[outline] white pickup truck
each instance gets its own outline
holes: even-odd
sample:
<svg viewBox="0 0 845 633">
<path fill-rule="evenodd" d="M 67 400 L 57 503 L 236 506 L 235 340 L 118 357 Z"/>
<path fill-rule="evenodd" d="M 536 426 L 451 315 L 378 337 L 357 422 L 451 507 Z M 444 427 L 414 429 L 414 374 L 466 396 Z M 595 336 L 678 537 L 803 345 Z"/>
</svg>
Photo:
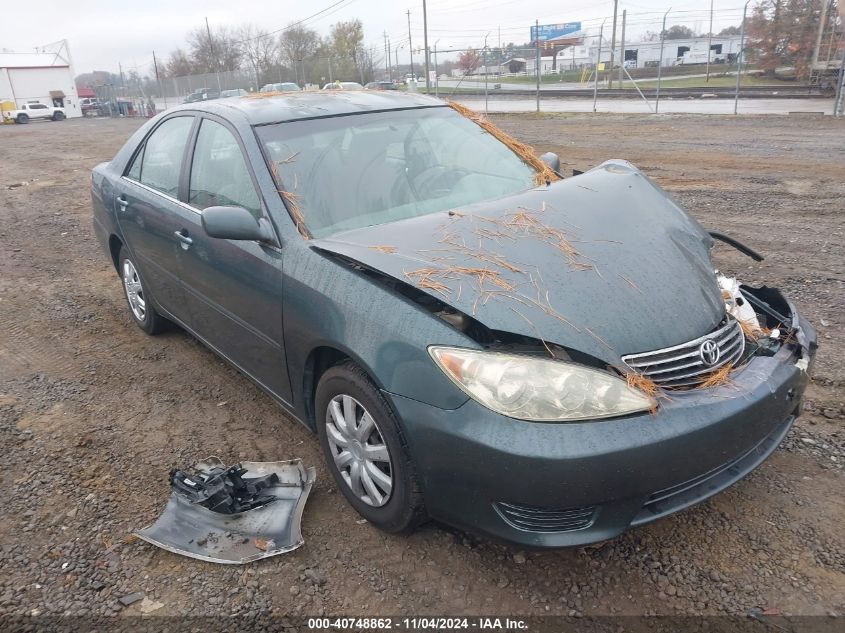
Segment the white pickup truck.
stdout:
<svg viewBox="0 0 845 633">
<path fill-rule="evenodd" d="M 19 109 L 7 111 L 3 111 L 4 118 L 11 119 L 20 124 L 28 123 L 31 119 L 44 118 L 48 118 L 56 121 L 60 121 L 66 118 L 63 108 L 50 106 L 40 103 L 27 103 L 22 105 Z"/>
</svg>

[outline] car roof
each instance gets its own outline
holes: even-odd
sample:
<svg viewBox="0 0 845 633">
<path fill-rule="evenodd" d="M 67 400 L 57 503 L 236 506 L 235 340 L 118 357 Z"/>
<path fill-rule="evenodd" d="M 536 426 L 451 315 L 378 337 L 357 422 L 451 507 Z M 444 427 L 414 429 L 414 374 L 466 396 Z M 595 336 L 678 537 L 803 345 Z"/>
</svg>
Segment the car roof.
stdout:
<svg viewBox="0 0 845 633">
<path fill-rule="evenodd" d="M 184 110 L 203 111 L 227 118 L 236 111 L 245 116 L 250 125 L 263 125 L 271 123 L 380 111 L 445 106 L 446 104 L 441 100 L 418 93 L 396 93 L 334 90 L 336 91 L 308 91 L 279 94 L 255 93 L 249 96 L 234 97 L 223 101 L 201 102 L 183 105 L 168 111 Z"/>
</svg>

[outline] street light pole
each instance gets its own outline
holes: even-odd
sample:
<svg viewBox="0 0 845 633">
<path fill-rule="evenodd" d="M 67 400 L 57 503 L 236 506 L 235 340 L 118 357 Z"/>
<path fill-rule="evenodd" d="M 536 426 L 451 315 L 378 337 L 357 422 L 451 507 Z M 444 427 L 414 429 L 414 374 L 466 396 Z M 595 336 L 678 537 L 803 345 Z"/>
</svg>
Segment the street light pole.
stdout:
<svg viewBox="0 0 845 633">
<path fill-rule="evenodd" d="M 408 26 L 409 40 L 410 66 L 411 74 L 415 77 L 414 69 L 413 56 L 413 49 L 411 33 L 410 16 L 410 10 L 408 10 L 407 13 Z"/>
<path fill-rule="evenodd" d="M 434 62 L 435 84 L 435 97 L 439 99 L 439 77 L 437 57 L 437 46 L 440 40 L 439 38 L 434 44 L 433 52 L 434 54 Z"/>
</svg>

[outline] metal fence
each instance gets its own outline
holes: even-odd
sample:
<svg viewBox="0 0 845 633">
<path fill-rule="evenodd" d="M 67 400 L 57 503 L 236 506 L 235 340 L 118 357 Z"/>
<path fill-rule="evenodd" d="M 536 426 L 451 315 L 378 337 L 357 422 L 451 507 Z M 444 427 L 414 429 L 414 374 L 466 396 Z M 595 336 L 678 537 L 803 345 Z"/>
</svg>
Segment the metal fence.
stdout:
<svg viewBox="0 0 845 633">
<path fill-rule="evenodd" d="M 438 36 L 437 28 L 430 29 L 428 59 L 429 77 L 424 76 L 426 52 L 415 48 L 410 64 L 399 64 L 397 57 L 407 43 L 399 44 L 379 60 L 371 56 L 368 70 L 322 56 L 299 60 L 289 67 L 279 64 L 269 68 L 252 68 L 177 77 L 164 77 L 131 87 L 121 86 L 116 93 L 122 98 L 148 102 L 153 97 L 158 110 L 174 106 L 198 91 L 219 92 L 238 89 L 253 93 L 268 83 L 293 82 L 310 90 L 334 81 L 396 80 L 401 89 L 426 91 L 438 97 L 484 99 L 484 110 L 492 100 L 512 100 L 533 101 L 536 112 L 546 103 L 568 97 L 582 99 L 578 109 L 584 111 L 584 100 L 592 100 L 592 111 L 597 111 L 599 100 L 629 98 L 640 104 L 641 111 L 660 112 L 667 99 L 716 98 L 721 104 L 720 112 L 739 112 L 740 100 L 762 97 L 780 98 L 818 96 L 830 100 L 836 88 L 835 112 L 842 113 L 843 58 L 845 51 L 841 20 L 832 13 L 828 15 L 814 54 L 811 82 L 779 82 L 775 89 L 756 73 L 746 32 L 748 5 L 730 8 L 629 13 L 622 10 L 617 16 L 585 21 L 572 37 L 517 46 L 502 43 L 501 34 L 497 33 L 495 47 L 489 34 L 469 28 L 466 34 Z M 505 39 L 524 41 L 529 38 L 529 25 L 505 33 Z M 438 46 L 444 39 L 459 41 L 460 46 Z M 403 81 L 407 75 L 417 75 L 418 81 Z M 819 101 L 819 111 L 830 107 Z M 818 50 L 826 53 L 819 59 Z"/>
</svg>

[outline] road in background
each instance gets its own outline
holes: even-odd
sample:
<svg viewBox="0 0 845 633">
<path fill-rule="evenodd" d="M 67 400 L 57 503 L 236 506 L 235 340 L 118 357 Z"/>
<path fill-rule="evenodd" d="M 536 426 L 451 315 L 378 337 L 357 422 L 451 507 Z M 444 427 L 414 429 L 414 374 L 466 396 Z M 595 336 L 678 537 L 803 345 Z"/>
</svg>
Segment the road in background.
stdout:
<svg viewBox="0 0 845 633">
<path fill-rule="evenodd" d="M 739 114 L 753 114 L 780 115 L 794 113 L 809 113 L 832 114 L 832 101 L 814 98 L 776 99 L 755 98 L 740 100 L 738 106 Z M 711 114 L 733 114 L 734 99 L 719 98 L 673 99 L 660 99 L 660 113 Z M 596 110 L 601 113 L 628 113 L 647 114 L 651 111 L 643 100 L 622 98 L 604 99 L 599 98 L 596 104 Z M 589 98 L 545 98 L 540 101 L 541 112 L 593 112 L 593 103 Z M 486 111 L 516 113 L 537 111 L 535 98 L 524 98 L 488 99 Z M 470 97 L 462 96 L 455 100 L 478 111 L 485 111 L 485 98 L 474 96 Z M 654 106 L 653 99 L 650 106 Z"/>
</svg>

